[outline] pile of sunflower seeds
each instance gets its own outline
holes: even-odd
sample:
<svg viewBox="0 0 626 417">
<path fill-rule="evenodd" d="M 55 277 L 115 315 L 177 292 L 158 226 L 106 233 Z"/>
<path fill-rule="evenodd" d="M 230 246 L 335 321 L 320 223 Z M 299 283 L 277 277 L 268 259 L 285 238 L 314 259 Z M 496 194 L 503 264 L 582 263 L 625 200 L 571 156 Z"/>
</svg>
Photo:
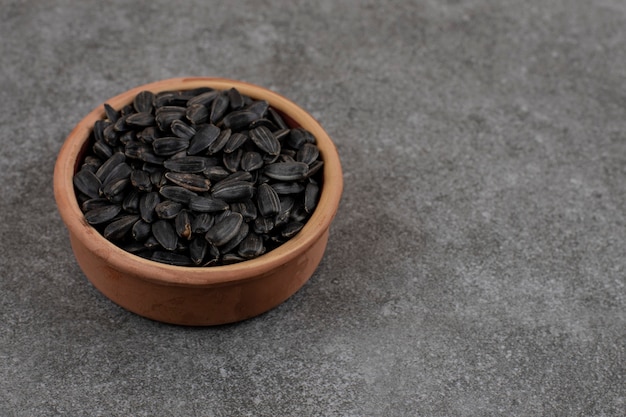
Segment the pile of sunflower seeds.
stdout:
<svg viewBox="0 0 626 417">
<path fill-rule="evenodd" d="M 103 236 L 128 252 L 162 263 L 185 266 L 208 266 L 232 264 L 257 257 L 287 241 L 300 231 L 316 207 L 322 184 L 322 162 L 314 135 L 300 127 L 290 128 L 280 114 L 264 100 L 254 100 L 235 89 L 225 90 L 200 88 L 194 90 L 170 91 L 154 94 L 148 91 L 139 92 L 132 104 L 118 110 L 104 104 L 105 118 L 95 122 L 87 151 L 73 180 L 78 200 L 87 222 L 101 232 Z"/>
</svg>

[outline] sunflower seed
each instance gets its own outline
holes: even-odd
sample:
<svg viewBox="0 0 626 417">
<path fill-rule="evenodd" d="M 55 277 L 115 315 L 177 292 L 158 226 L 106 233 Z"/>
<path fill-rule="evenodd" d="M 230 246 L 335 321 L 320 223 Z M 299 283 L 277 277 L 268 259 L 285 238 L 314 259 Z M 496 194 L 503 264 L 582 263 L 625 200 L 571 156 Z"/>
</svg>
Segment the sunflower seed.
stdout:
<svg viewBox="0 0 626 417">
<path fill-rule="evenodd" d="M 191 223 L 192 233 L 197 234 L 204 234 L 213 226 L 214 222 L 214 217 L 209 213 L 199 213 L 195 215 Z"/>
<path fill-rule="evenodd" d="M 151 232 L 151 224 L 146 222 L 140 219 L 134 223 L 132 227 L 131 232 L 133 239 L 139 242 L 143 242 L 150 236 Z"/>
<path fill-rule="evenodd" d="M 152 143 L 155 155 L 164 156 L 172 155 L 180 151 L 186 150 L 189 145 L 189 140 L 187 139 L 175 137 L 164 137 L 156 139 Z"/>
<path fill-rule="evenodd" d="M 186 117 L 192 124 L 197 125 L 205 122 L 208 120 L 209 112 L 206 106 L 199 104 L 193 104 L 187 106 L 186 113 Z"/>
<path fill-rule="evenodd" d="M 217 199 L 212 197 L 200 196 L 195 196 L 190 198 L 189 203 L 189 209 L 200 212 L 213 212 L 222 211 L 228 209 L 228 205 L 225 201 Z"/>
<path fill-rule="evenodd" d="M 206 240 L 200 237 L 196 237 L 190 242 L 189 247 L 190 258 L 192 262 L 196 265 L 200 265 L 205 257 L 208 249 L 208 244 Z"/>
<path fill-rule="evenodd" d="M 138 191 L 134 189 L 127 193 L 122 202 L 122 209 L 129 213 L 133 213 L 134 214 L 139 212 L 139 203 L 140 197 Z"/>
<path fill-rule="evenodd" d="M 178 241 L 178 237 L 172 224 L 166 220 L 158 220 L 152 224 L 152 233 L 155 238 L 164 249 L 172 251 L 176 249 Z"/>
<path fill-rule="evenodd" d="M 264 152 L 270 155 L 275 156 L 280 154 L 281 147 L 280 143 L 274 136 L 270 130 L 264 126 L 260 126 L 250 131 L 250 136 L 252 140 L 259 149 Z"/>
<path fill-rule="evenodd" d="M 275 190 L 277 194 L 281 195 L 298 194 L 304 191 L 304 186 L 296 182 L 277 182 L 270 185 Z"/>
<path fill-rule="evenodd" d="M 106 102 L 103 106 L 104 108 L 105 114 L 108 120 L 114 123 L 119 119 L 120 115 L 120 113 L 107 103 Z"/>
<path fill-rule="evenodd" d="M 244 201 L 251 198 L 254 193 L 254 186 L 252 183 L 243 181 L 233 181 L 226 184 L 218 189 L 213 191 L 212 197 L 223 200 L 229 203 L 232 202 Z"/>
<path fill-rule="evenodd" d="M 302 222 L 293 221 L 289 223 L 282 229 L 281 234 L 283 237 L 289 239 L 296 235 L 296 234 L 300 232 L 304 225 Z"/>
<path fill-rule="evenodd" d="M 101 208 L 99 207 L 107 206 L 111 204 L 106 198 L 102 198 L 99 197 L 95 198 L 91 198 L 85 201 L 81 204 L 81 209 L 83 212 L 87 212 L 96 208 Z"/>
<path fill-rule="evenodd" d="M 274 228 L 275 224 L 273 219 L 259 216 L 254 221 L 254 223 L 253 228 L 256 233 L 261 234 L 266 234 L 268 233 Z"/>
<path fill-rule="evenodd" d="M 288 129 L 287 125 L 282 117 L 277 111 L 270 107 L 269 109 L 268 107 L 268 118 L 274 122 L 279 129 Z"/>
<path fill-rule="evenodd" d="M 141 112 L 132 114 L 125 118 L 125 121 L 127 125 L 134 128 L 137 127 L 148 127 L 152 126 L 155 122 L 155 117 L 149 112 Z"/>
<path fill-rule="evenodd" d="M 306 174 L 305 178 L 309 178 L 316 174 L 322 168 L 324 164 L 322 160 L 317 160 L 310 165 L 308 173 Z"/>
<path fill-rule="evenodd" d="M 231 153 L 242 147 L 241 146 L 248 140 L 248 136 L 242 133 L 238 132 L 232 134 L 223 149 L 223 153 Z"/>
<path fill-rule="evenodd" d="M 270 185 L 266 184 L 260 184 L 257 189 L 257 203 L 259 212 L 262 216 L 267 217 L 275 215 L 279 213 L 281 207 L 279 198 L 277 193 Z"/>
<path fill-rule="evenodd" d="M 305 189 L 304 198 L 304 208 L 307 213 L 312 213 L 317 205 L 319 194 L 319 185 L 312 183 L 308 183 Z"/>
<path fill-rule="evenodd" d="M 227 95 L 223 94 L 219 94 L 212 102 L 210 112 L 209 119 L 211 123 L 215 123 L 221 119 L 225 113 L 228 108 L 229 104 L 229 99 Z"/>
<path fill-rule="evenodd" d="M 95 142 L 92 148 L 94 154 L 101 158 L 101 159 L 105 160 L 109 158 L 113 155 L 113 148 L 107 144 L 102 140 L 100 140 Z"/>
<path fill-rule="evenodd" d="M 158 192 L 151 192 L 141 195 L 139 206 L 140 215 L 143 220 L 148 223 L 152 223 L 156 217 L 155 208 L 157 204 L 161 201 Z"/>
<path fill-rule="evenodd" d="M 243 218 L 241 214 L 237 213 L 233 213 L 220 222 L 213 225 L 205 235 L 205 239 L 210 243 L 218 247 L 223 245 L 236 236 L 243 222 Z"/>
<path fill-rule="evenodd" d="M 269 107 L 269 103 L 265 100 L 256 100 L 244 108 L 244 110 L 247 110 L 257 114 L 258 117 L 260 118 L 264 117 Z"/>
<path fill-rule="evenodd" d="M 274 135 L 279 142 L 283 143 L 286 137 L 288 137 L 290 133 L 290 129 L 286 128 L 285 128 L 273 132 Z"/>
<path fill-rule="evenodd" d="M 183 139 L 190 140 L 196 133 L 196 129 L 191 126 L 187 125 L 186 123 L 181 120 L 176 120 L 171 123 L 170 127 L 173 134 L 178 137 Z"/>
<path fill-rule="evenodd" d="M 131 167 L 127 163 L 123 162 L 124 163 L 119 164 L 113 168 L 103 181 L 103 187 L 110 183 L 117 180 L 130 177 L 131 172 L 133 171 Z"/>
<path fill-rule="evenodd" d="M 221 151 L 228 141 L 232 133 L 231 129 L 223 129 L 220 133 L 216 139 L 208 146 L 208 153 L 211 155 Z"/>
<path fill-rule="evenodd" d="M 192 227 L 191 223 L 192 217 L 188 210 L 182 209 L 176 216 L 174 222 L 176 232 L 178 235 L 180 237 L 188 240 L 191 239 L 192 233 Z"/>
<path fill-rule="evenodd" d="M 160 247 L 160 245 L 159 243 L 153 235 L 151 234 L 144 242 L 144 246 L 148 249 L 155 249 Z"/>
<path fill-rule="evenodd" d="M 317 146 L 311 143 L 306 142 L 297 152 L 296 159 L 299 162 L 307 163 L 305 164 L 310 165 L 316 161 L 319 156 L 319 150 Z"/>
<path fill-rule="evenodd" d="M 259 256 L 265 252 L 265 248 L 263 245 L 263 240 L 258 234 L 254 233 L 249 233 L 245 239 L 240 243 L 238 250 L 238 254 L 242 257 L 246 259 L 251 259 Z"/>
<path fill-rule="evenodd" d="M 129 115 L 125 115 L 127 116 L 122 116 L 117 120 L 113 126 L 115 131 L 119 133 L 122 132 L 128 131 L 128 130 L 132 129 L 132 126 L 128 125 L 126 121 Z M 115 139 L 111 138 L 112 141 L 115 141 Z M 106 136 L 105 134 L 105 138 L 106 140 Z"/>
<path fill-rule="evenodd" d="M 209 179 L 203 176 L 196 174 L 184 173 L 170 172 L 166 172 L 165 177 L 173 183 L 177 185 L 185 188 L 195 192 L 201 192 L 208 191 L 210 187 L 211 183 Z"/>
<path fill-rule="evenodd" d="M 181 203 L 169 200 L 166 200 L 161 202 L 155 207 L 155 211 L 158 217 L 162 219 L 168 219 L 166 220 L 173 219 L 182 209 L 182 205 Z"/>
<path fill-rule="evenodd" d="M 180 173 L 198 173 L 203 172 L 207 165 L 207 158 L 196 156 L 186 156 L 188 157 L 166 160 L 164 163 L 164 167 L 169 170 Z"/>
<path fill-rule="evenodd" d="M 253 171 L 262 167 L 264 164 L 263 158 L 260 153 L 252 151 L 248 151 L 243 154 L 240 164 L 243 171 Z"/>
<path fill-rule="evenodd" d="M 217 140 L 221 133 L 220 129 L 216 126 L 212 124 L 206 124 L 199 128 L 195 134 L 193 138 L 191 138 L 189 147 L 186 152 L 190 155 L 194 155 L 199 153 L 205 150 L 210 146 Z"/>
<path fill-rule="evenodd" d="M 104 141 L 104 134 L 103 132 L 105 128 L 112 124 L 112 123 L 106 120 L 100 119 L 101 120 L 97 120 L 94 124 L 93 131 L 94 139 L 97 141 Z"/>
<path fill-rule="evenodd" d="M 123 200 L 124 196 L 123 193 L 126 188 L 130 183 L 130 178 L 122 178 L 110 182 L 103 186 L 102 193 L 105 197 L 111 201 L 116 202 Z"/>
<path fill-rule="evenodd" d="M 177 186 L 164 185 L 159 189 L 159 193 L 164 197 L 173 201 L 186 204 L 189 202 L 190 198 L 197 196 L 197 194 L 183 187 Z"/>
<path fill-rule="evenodd" d="M 158 128 L 154 126 L 149 126 L 137 133 L 137 138 L 142 142 L 146 144 L 152 144 L 152 142 L 156 139 L 162 135 L 158 132 L 160 132 Z"/>
<path fill-rule="evenodd" d="M 238 149 L 230 153 L 223 153 L 223 164 L 226 169 L 233 173 L 238 171 L 243 153 L 242 149 Z"/>
<path fill-rule="evenodd" d="M 213 166 L 206 168 L 203 172 L 203 173 L 209 180 L 214 181 L 219 181 L 227 177 L 231 174 L 229 171 L 224 168 L 220 166 Z"/>
<path fill-rule="evenodd" d="M 231 109 L 235 110 L 239 109 L 244 106 L 244 100 L 240 92 L 235 88 L 230 88 L 227 92 Z"/>
<path fill-rule="evenodd" d="M 103 142 L 109 145 L 110 146 L 117 146 L 119 141 L 118 131 L 116 130 L 115 125 L 112 124 L 104 128 L 103 133 Z"/>
<path fill-rule="evenodd" d="M 304 222 L 309 216 L 309 214 L 305 209 L 303 205 L 295 205 L 292 209 L 290 214 L 290 218 L 295 221 Z"/>
<path fill-rule="evenodd" d="M 281 181 L 289 181 L 298 180 L 304 178 L 308 172 L 309 168 L 307 164 L 300 162 L 279 162 L 281 163 L 276 163 L 266 166 L 264 172 L 269 177 Z"/>
<path fill-rule="evenodd" d="M 190 266 L 194 264 L 191 259 L 185 255 L 177 253 L 165 251 L 156 251 L 151 255 L 150 260 L 175 266 Z"/>
<path fill-rule="evenodd" d="M 316 143 L 314 136 L 310 132 L 305 129 L 301 128 L 295 128 L 291 130 L 289 136 L 286 141 L 286 144 L 290 147 L 294 149 L 299 149 L 306 143 Z"/>
<path fill-rule="evenodd" d="M 153 107 L 154 99 L 155 101 L 155 96 L 152 92 L 148 91 L 142 91 L 134 98 L 133 103 L 135 110 L 139 113 L 150 113 Z"/>
<path fill-rule="evenodd" d="M 212 103 L 214 99 L 220 95 L 220 91 L 214 90 L 196 96 L 188 100 L 187 105 L 188 106 L 199 104 L 204 106 L 208 106 Z"/>
<path fill-rule="evenodd" d="M 220 248 L 221 253 L 226 253 L 230 252 L 238 246 L 245 238 L 249 232 L 249 226 L 247 223 L 243 222 L 240 227 L 239 230 L 235 236 L 222 246 Z"/>
<path fill-rule="evenodd" d="M 150 175 L 146 171 L 140 170 L 133 170 L 130 175 L 131 184 L 138 190 L 144 192 L 148 192 L 152 190 L 152 184 L 150 180 Z"/>
<path fill-rule="evenodd" d="M 96 172 L 96 175 L 100 181 L 104 181 L 114 168 L 118 165 L 124 162 L 126 158 L 124 154 L 120 152 L 116 152 L 107 159 L 105 161 Z"/>
<path fill-rule="evenodd" d="M 111 204 L 106 200 L 109 204 L 100 207 L 96 207 L 89 210 L 85 212 L 85 218 L 89 224 L 94 225 L 102 224 L 110 221 L 116 217 L 120 212 L 122 208 L 118 205 Z"/>
<path fill-rule="evenodd" d="M 186 107 L 170 106 L 164 106 L 157 109 L 155 118 L 156 122 L 160 129 L 164 131 L 168 131 L 172 122 L 176 120 L 180 120 L 184 118 L 186 114 Z"/>
<path fill-rule="evenodd" d="M 77 190 L 90 197 L 91 198 L 95 198 L 99 197 L 99 191 L 102 185 L 100 180 L 96 174 L 89 170 L 85 169 L 81 169 L 73 178 L 73 183 Z"/>
<path fill-rule="evenodd" d="M 139 216 L 135 215 L 126 215 L 115 220 L 106 226 L 103 232 L 105 238 L 112 241 L 121 240 L 132 227 L 134 223 L 138 220 Z"/>
<path fill-rule="evenodd" d="M 279 130 L 279 128 L 270 120 L 266 118 L 259 118 L 250 123 L 249 128 L 250 129 L 254 129 L 262 126 L 268 129 L 272 132 Z"/>
<path fill-rule="evenodd" d="M 251 173 L 244 171 L 236 171 L 238 172 L 231 173 L 225 178 L 221 180 L 214 185 L 213 190 L 218 190 L 222 188 L 226 185 L 231 182 L 238 181 L 251 181 L 252 177 Z"/>
<path fill-rule="evenodd" d="M 245 110 L 240 110 L 238 111 L 234 111 L 226 115 L 222 120 L 223 125 L 227 128 L 229 128 L 236 132 L 247 128 L 251 123 L 260 117 L 254 112 Z"/>
</svg>

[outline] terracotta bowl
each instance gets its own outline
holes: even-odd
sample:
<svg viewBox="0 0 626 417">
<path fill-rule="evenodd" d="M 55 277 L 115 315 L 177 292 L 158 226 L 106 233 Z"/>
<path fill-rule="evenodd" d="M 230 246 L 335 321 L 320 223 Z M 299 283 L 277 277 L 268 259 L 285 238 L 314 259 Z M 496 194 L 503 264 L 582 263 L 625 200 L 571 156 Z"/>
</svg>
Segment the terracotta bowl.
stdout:
<svg viewBox="0 0 626 417">
<path fill-rule="evenodd" d="M 162 322 L 184 325 L 214 325 L 235 322 L 254 317 L 279 305 L 304 285 L 320 263 L 328 241 L 330 225 L 337 211 L 343 187 L 342 171 L 337 150 L 328 135 L 314 118 L 295 104 L 282 96 L 259 86 L 223 78 L 174 78 L 137 87 L 105 101 L 117 109 L 129 104 L 140 90 L 149 90 L 155 93 L 168 90 L 192 89 L 205 86 L 223 90 L 235 87 L 242 93 L 256 99 L 265 99 L 282 115 L 291 127 L 300 126 L 315 134 L 323 161 L 323 184 L 317 208 L 299 234 L 279 247 L 257 258 L 228 266 L 200 267 L 188 267 L 172 266 L 144 259 L 129 253 L 112 244 L 86 222 L 77 202 L 72 181 L 83 157 L 94 122 L 104 116 L 102 104 L 81 120 L 67 138 L 59 153 L 54 172 L 54 194 L 60 214 L 68 230 L 71 245 L 79 265 L 90 282 L 107 297 L 119 305 L 139 315 Z"/>
</svg>

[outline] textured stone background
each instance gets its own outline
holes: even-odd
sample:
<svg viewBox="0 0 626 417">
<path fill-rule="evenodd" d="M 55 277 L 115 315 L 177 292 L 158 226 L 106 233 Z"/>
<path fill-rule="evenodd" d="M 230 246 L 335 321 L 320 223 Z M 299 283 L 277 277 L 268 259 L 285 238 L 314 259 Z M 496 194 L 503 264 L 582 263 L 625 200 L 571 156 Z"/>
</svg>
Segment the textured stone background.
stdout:
<svg viewBox="0 0 626 417">
<path fill-rule="evenodd" d="M 621 0 L 320 1 L 172 2 L 0 0 L 0 234 L 0 416 L 233 416 L 490 416 L 619 416 L 626 408 L 626 3 Z M 286 303 L 259 318 L 219 328 L 192 329 L 159 324 L 128 313 L 107 300 L 88 283 L 75 262 L 52 195 L 52 170 L 58 150 L 75 123 L 99 103 L 133 86 L 165 78 L 192 75 L 225 76 L 264 85 L 287 96 L 317 117 L 338 145 L 345 172 L 345 191 L 325 258 L 308 284 Z"/>
</svg>

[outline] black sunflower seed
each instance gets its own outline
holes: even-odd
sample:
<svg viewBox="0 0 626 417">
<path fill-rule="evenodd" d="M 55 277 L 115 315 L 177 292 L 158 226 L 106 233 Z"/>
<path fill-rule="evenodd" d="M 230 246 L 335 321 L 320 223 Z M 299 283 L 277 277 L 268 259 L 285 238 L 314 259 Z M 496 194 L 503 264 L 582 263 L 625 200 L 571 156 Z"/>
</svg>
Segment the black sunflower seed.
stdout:
<svg viewBox="0 0 626 417">
<path fill-rule="evenodd" d="M 235 88 L 232 88 L 227 91 L 227 93 L 229 100 L 230 108 L 234 110 L 241 109 L 244 105 L 244 99 L 240 92 Z"/>
<path fill-rule="evenodd" d="M 245 110 L 240 110 L 238 111 L 234 111 L 228 114 L 223 118 L 222 122 L 225 127 L 230 129 L 236 132 L 246 129 L 251 123 L 260 117 L 254 112 Z"/>
<path fill-rule="evenodd" d="M 221 221 L 214 224 L 205 235 L 205 239 L 210 243 L 218 247 L 223 245 L 236 236 L 243 222 L 243 218 L 241 214 L 237 213 L 233 213 Z"/>
<path fill-rule="evenodd" d="M 110 182 L 103 186 L 102 190 L 102 194 L 108 199 L 113 202 L 121 202 L 124 197 L 123 193 L 126 188 L 130 183 L 130 178 L 122 178 Z"/>
<path fill-rule="evenodd" d="M 150 178 L 150 174 L 143 170 L 133 170 L 130 175 L 131 184 L 138 190 L 144 192 L 148 192 L 152 190 L 152 184 Z"/>
<path fill-rule="evenodd" d="M 298 194 L 304 191 L 304 186 L 297 182 L 277 182 L 270 185 L 275 190 L 277 194 L 281 195 Z"/>
<path fill-rule="evenodd" d="M 146 222 L 139 218 L 133 225 L 131 231 L 134 240 L 141 242 L 145 241 L 151 234 L 151 224 Z"/>
<path fill-rule="evenodd" d="M 176 249 L 178 242 L 178 237 L 172 224 L 166 220 L 158 220 L 152 224 L 152 234 L 163 248 L 167 250 L 172 251 Z"/>
<path fill-rule="evenodd" d="M 260 126 L 250 131 L 250 136 L 252 140 L 259 149 L 264 152 L 270 155 L 275 156 L 279 155 L 281 150 L 281 146 L 279 142 L 268 128 L 264 126 Z"/>
<path fill-rule="evenodd" d="M 192 233 L 197 234 L 204 234 L 213 226 L 214 222 L 214 217 L 209 213 L 199 213 L 195 215 L 191 223 Z"/>
<path fill-rule="evenodd" d="M 237 132 L 232 134 L 227 142 L 224 147 L 223 150 L 224 153 L 231 153 L 235 151 L 245 144 L 249 136 L 239 132 Z"/>
<path fill-rule="evenodd" d="M 229 140 L 232 133 L 231 129 L 225 129 L 220 131 L 220 133 L 216 139 L 208 146 L 207 150 L 210 155 L 215 154 L 223 149 L 223 148 Z"/>
<path fill-rule="evenodd" d="M 209 112 L 206 106 L 199 104 L 193 104 L 187 106 L 186 113 L 186 117 L 192 124 L 197 125 L 204 123 L 208 120 Z"/>
<path fill-rule="evenodd" d="M 287 125 L 282 117 L 277 111 L 270 107 L 269 109 L 268 107 L 268 118 L 274 122 L 279 129 L 288 129 Z"/>
<path fill-rule="evenodd" d="M 198 104 L 205 106 L 210 105 L 216 97 L 220 96 L 220 91 L 215 90 L 209 91 L 202 94 L 196 96 L 192 98 L 187 101 L 187 106 L 190 106 Z"/>
<path fill-rule="evenodd" d="M 103 232 L 104 237 L 109 240 L 115 241 L 123 239 L 125 235 L 129 232 L 135 222 L 138 220 L 139 216 L 135 215 L 127 215 L 117 219 L 110 223 L 106 226 Z"/>
<path fill-rule="evenodd" d="M 224 94 L 220 94 L 212 101 L 210 110 L 209 119 L 211 123 L 215 123 L 219 121 L 223 116 L 228 108 L 229 104 L 229 100 L 228 95 Z"/>
<path fill-rule="evenodd" d="M 190 242 L 189 247 L 190 258 L 192 262 L 196 265 L 200 265 L 204 259 L 206 255 L 208 247 L 208 242 L 204 238 L 200 237 L 196 237 Z"/>
<path fill-rule="evenodd" d="M 168 180 L 177 185 L 188 189 L 195 192 L 200 192 L 209 191 L 211 183 L 209 179 L 201 175 L 188 173 L 166 172 L 165 176 Z"/>
<path fill-rule="evenodd" d="M 309 169 L 308 165 L 302 162 L 281 162 L 269 165 L 265 167 L 264 172 L 268 177 L 281 181 L 290 181 L 302 179 L 307 175 Z"/>
<path fill-rule="evenodd" d="M 191 138 L 189 147 L 186 152 L 190 155 L 194 155 L 199 153 L 205 150 L 210 146 L 217 140 L 220 135 L 221 131 L 218 127 L 212 124 L 206 124 L 199 128 L 193 137 Z"/>
<path fill-rule="evenodd" d="M 124 162 L 126 158 L 124 154 L 120 152 L 116 152 L 108 158 L 105 161 L 96 172 L 96 176 L 101 180 L 99 181 L 104 181 L 113 169 L 118 165 Z"/>
<path fill-rule="evenodd" d="M 148 91 L 142 91 L 135 97 L 133 101 L 133 105 L 135 109 L 138 113 L 150 113 L 152 110 L 155 98 L 155 96 L 152 92 Z"/>
<path fill-rule="evenodd" d="M 122 208 L 118 205 L 114 204 L 110 204 L 111 203 L 106 200 L 108 204 L 100 207 L 93 208 L 85 212 L 85 218 L 89 224 L 95 225 L 102 224 L 108 222 L 116 217 L 120 212 Z"/>
<path fill-rule="evenodd" d="M 140 215 L 143 220 L 148 223 L 152 223 L 156 217 L 155 208 L 157 204 L 161 201 L 159 194 L 156 192 L 151 192 L 141 195 L 139 205 L 139 209 Z"/>
<path fill-rule="evenodd" d="M 238 254 L 242 257 L 246 259 L 251 259 L 259 256 L 264 253 L 265 249 L 262 238 L 258 234 L 254 233 L 249 233 L 245 239 L 239 244 Z"/>
<path fill-rule="evenodd" d="M 122 209 L 129 213 L 139 213 L 139 204 L 140 198 L 138 190 L 130 190 L 124 198 L 122 202 Z"/>
<path fill-rule="evenodd" d="M 169 200 L 165 200 L 156 205 L 155 210 L 157 216 L 161 219 L 168 219 L 166 220 L 172 219 L 177 216 L 177 215 L 182 209 L 182 205 L 181 203 Z"/>
<path fill-rule="evenodd" d="M 223 167 L 219 166 L 212 166 L 205 169 L 203 173 L 206 177 L 212 181 L 217 182 L 227 177 L 232 174 Z"/>
<path fill-rule="evenodd" d="M 206 213 L 222 211 L 228 209 L 228 204 L 223 200 L 217 199 L 212 197 L 202 196 L 195 196 L 190 198 L 189 203 L 189 209 L 200 212 L 208 212 Z"/>
<path fill-rule="evenodd" d="M 189 266 L 194 265 L 192 261 L 188 256 L 181 254 L 172 252 L 164 251 L 156 251 L 151 255 L 150 260 L 175 266 Z"/>
<path fill-rule="evenodd" d="M 310 165 L 316 161 L 319 155 L 319 150 L 317 146 L 311 143 L 306 142 L 297 152 L 296 159 L 299 162 L 307 163 L 305 164 Z"/>
<path fill-rule="evenodd" d="M 280 201 L 277 193 L 270 185 L 266 184 L 260 184 L 257 189 L 257 203 L 259 212 L 262 216 L 267 217 L 275 215 L 279 213 L 281 208 Z"/>
<path fill-rule="evenodd" d="M 319 185 L 312 183 L 308 183 L 305 189 L 304 198 L 304 208 L 307 213 L 312 213 L 317 205 L 319 194 Z"/>
<path fill-rule="evenodd" d="M 226 169 L 233 173 L 238 171 L 243 153 L 242 149 L 238 149 L 230 153 L 223 153 L 223 164 Z"/>
<path fill-rule="evenodd" d="M 269 103 L 265 100 L 258 100 L 254 101 L 243 109 L 246 110 L 256 113 L 259 118 L 265 117 L 265 115 L 269 107 Z"/>
<path fill-rule="evenodd" d="M 198 196 L 197 194 L 183 187 L 177 186 L 163 185 L 159 190 L 160 194 L 167 199 L 177 202 L 187 204 L 192 197 Z"/>
<path fill-rule="evenodd" d="M 188 210 L 182 209 L 176 216 L 174 220 L 174 224 L 176 232 L 179 237 L 189 240 L 192 236 L 192 216 Z"/>
<path fill-rule="evenodd" d="M 126 124 L 131 127 L 149 127 L 153 125 L 155 121 L 155 117 L 149 112 L 142 112 L 138 113 L 132 114 L 125 118 Z"/>
<path fill-rule="evenodd" d="M 108 120 L 114 123 L 119 119 L 120 115 L 120 113 L 107 103 L 106 102 L 103 106 L 104 108 L 105 114 Z"/>
<path fill-rule="evenodd" d="M 244 201 L 253 197 L 254 191 L 254 184 L 249 182 L 241 181 L 233 181 L 229 182 L 218 189 L 213 191 L 212 196 L 217 199 L 220 199 L 229 203 L 232 202 Z"/>
<path fill-rule="evenodd" d="M 220 248 L 221 253 L 227 253 L 231 251 L 237 247 L 245 238 L 249 232 L 249 226 L 247 223 L 243 222 L 240 227 L 236 235 L 222 246 Z"/>
<path fill-rule="evenodd" d="M 99 197 L 99 191 L 102 185 L 100 180 L 96 174 L 89 170 L 85 169 L 81 169 L 73 178 L 73 183 L 77 190 L 91 198 L 95 198 Z"/>
<path fill-rule="evenodd" d="M 242 170 L 247 171 L 253 171 L 263 167 L 264 163 L 262 155 L 260 153 L 253 151 L 248 151 L 243 154 L 240 163 Z"/>
<path fill-rule="evenodd" d="M 162 137 L 154 140 L 152 144 L 155 154 L 161 156 L 168 156 L 176 154 L 178 152 L 186 150 L 189 146 L 190 143 L 188 139 L 181 138 L 177 137 Z"/>
<path fill-rule="evenodd" d="M 190 126 L 181 120 L 176 120 L 171 123 L 170 128 L 173 134 L 178 137 L 189 140 L 196 134 L 196 129 Z"/>
</svg>

